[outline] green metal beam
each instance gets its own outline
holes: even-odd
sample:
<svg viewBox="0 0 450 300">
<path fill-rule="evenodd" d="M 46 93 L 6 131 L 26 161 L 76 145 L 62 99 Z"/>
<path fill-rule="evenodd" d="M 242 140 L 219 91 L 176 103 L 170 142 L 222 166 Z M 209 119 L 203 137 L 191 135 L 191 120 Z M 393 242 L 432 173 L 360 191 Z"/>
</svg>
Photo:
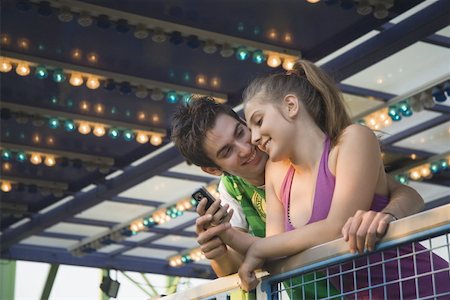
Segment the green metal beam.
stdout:
<svg viewBox="0 0 450 300">
<path fill-rule="evenodd" d="M 14 299 L 15 285 L 16 263 L 16 261 L 12 260 L 0 260 L 0 278 L 1 276 L 0 285 L 0 299 Z"/>
<path fill-rule="evenodd" d="M 141 286 L 139 283 L 132 279 L 129 275 L 122 271 L 120 271 L 125 277 L 133 283 L 140 289 L 150 297 L 152 297 L 152 294 Z"/>
<path fill-rule="evenodd" d="M 49 271 L 45 285 L 42 293 L 41 300 L 48 300 L 54 283 L 57 273 L 57 272 L 59 268 L 59 264 L 52 264 Z"/>
<path fill-rule="evenodd" d="M 100 300 L 108 300 L 111 298 L 107 295 L 99 288 L 100 296 Z M 101 272 L 101 282 L 103 279 L 103 277 L 108 276 L 109 276 L 109 271 L 105 269 L 102 269 Z"/>
</svg>

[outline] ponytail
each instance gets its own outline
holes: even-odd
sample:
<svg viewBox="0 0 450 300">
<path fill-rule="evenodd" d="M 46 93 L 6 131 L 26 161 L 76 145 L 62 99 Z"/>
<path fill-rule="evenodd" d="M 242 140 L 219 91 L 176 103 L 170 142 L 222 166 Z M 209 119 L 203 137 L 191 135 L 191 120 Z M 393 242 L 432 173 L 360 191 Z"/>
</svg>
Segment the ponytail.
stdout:
<svg viewBox="0 0 450 300">
<path fill-rule="evenodd" d="M 273 74 L 263 78 L 255 79 L 246 89 L 243 94 L 244 104 L 251 100 L 257 95 L 262 95 L 261 99 L 265 101 L 277 101 L 289 93 L 294 93 L 301 100 L 310 116 L 312 117 L 318 127 L 330 138 L 332 145 L 336 145 L 339 137 L 342 132 L 351 122 L 350 118 L 346 110 L 342 95 L 331 78 L 326 73 L 309 61 L 303 60 L 298 60 L 294 65 L 293 69 L 287 73 L 283 73 Z"/>
</svg>

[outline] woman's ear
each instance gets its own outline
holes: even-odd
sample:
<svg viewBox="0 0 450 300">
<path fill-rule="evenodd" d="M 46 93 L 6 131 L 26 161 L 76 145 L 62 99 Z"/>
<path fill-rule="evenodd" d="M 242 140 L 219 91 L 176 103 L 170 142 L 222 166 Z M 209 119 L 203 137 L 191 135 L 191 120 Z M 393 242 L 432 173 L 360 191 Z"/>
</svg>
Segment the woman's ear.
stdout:
<svg viewBox="0 0 450 300">
<path fill-rule="evenodd" d="M 283 103 L 288 117 L 292 118 L 297 116 L 299 112 L 299 101 L 298 97 L 294 94 L 287 94 L 284 98 Z"/>
</svg>

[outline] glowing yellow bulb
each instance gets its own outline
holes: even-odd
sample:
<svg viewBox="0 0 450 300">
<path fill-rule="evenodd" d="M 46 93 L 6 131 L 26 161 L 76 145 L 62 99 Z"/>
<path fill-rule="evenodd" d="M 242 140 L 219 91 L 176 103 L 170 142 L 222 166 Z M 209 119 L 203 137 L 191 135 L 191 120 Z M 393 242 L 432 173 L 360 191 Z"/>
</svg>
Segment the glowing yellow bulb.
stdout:
<svg viewBox="0 0 450 300">
<path fill-rule="evenodd" d="M 6 73 L 7 72 L 11 71 L 12 67 L 12 65 L 10 61 L 5 58 L 1 58 L 0 61 L 0 72 Z"/>
<path fill-rule="evenodd" d="M 410 158 L 413 160 L 415 160 L 417 157 L 418 156 L 414 153 L 410 155 Z"/>
<path fill-rule="evenodd" d="M 278 55 L 274 54 L 270 54 L 267 60 L 267 65 L 273 68 L 280 66 L 281 62 L 282 62 L 280 57 Z"/>
<path fill-rule="evenodd" d="M 54 138 L 52 137 L 48 137 L 47 140 L 47 144 L 52 145 L 54 144 Z"/>
<path fill-rule="evenodd" d="M 138 118 L 141 122 L 142 121 L 146 119 L 146 116 L 145 112 L 139 112 L 138 114 Z"/>
<path fill-rule="evenodd" d="M 95 111 L 100 114 L 102 114 L 104 111 L 104 106 L 101 104 L 97 104 L 95 107 Z"/>
<path fill-rule="evenodd" d="M 267 36 L 271 39 L 273 40 L 277 39 L 278 34 L 276 30 L 275 29 L 271 29 L 267 32 Z"/>
<path fill-rule="evenodd" d="M 283 69 L 286 69 L 284 70 L 288 71 L 292 70 L 295 64 L 295 59 L 291 58 L 285 58 L 282 65 Z"/>
<path fill-rule="evenodd" d="M 92 63 L 96 63 L 98 60 L 98 55 L 95 53 L 89 53 L 87 57 L 88 57 L 88 61 Z"/>
<path fill-rule="evenodd" d="M 93 132 L 94 135 L 98 137 L 104 136 L 106 132 L 105 127 L 102 125 L 95 125 Z"/>
<path fill-rule="evenodd" d="M 307 0 L 307 2 L 312 3 L 317 3 L 321 0 Z"/>
<path fill-rule="evenodd" d="M 162 141 L 162 137 L 158 135 L 152 135 L 150 141 L 151 144 L 155 146 L 157 146 L 161 145 Z"/>
<path fill-rule="evenodd" d="M 1 190 L 4 192 L 10 192 L 12 188 L 11 183 L 7 181 L 2 181 L 1 186 Z"/>
<path fill-rule="evenodd" d="M 73 51 L 72 49 L 71 55 L 73 59 L 81 59 L 82 55 L 82 51 L 79 49 L 74 49 Z"/>
<path fill-rule="evenodd" d="M 91 132 L 91 128 L 89 124 L 84 122 L 80 123 L 80 124 L 78 128 L 78 130 L 80 133 L 85 135 L 90 133 Z"/>
<path fill-rule="evenodd" d="M 32 138 L 33 142 L 38 143 L 40 142 L 40 136 L 38 134 L 34 134 Z"/>
<path fill-rule="evenodd" d="M 55 166 L 56 162 L 56 161 L 55 157 L 51 155 L 47 155 L 44 161 L 44 164 L 49 167 Z"/>
<path fill-rule="evenodd" d="M 42 159 L 41 155 L 37 153 L 33 153 L 31 156 L 30 161 L 32 164 L 37 165 L 42 163 Z"/>
<path fill-rule="evenodd" d="M 423 177 L 425 177 L 425 178 L 430 176 L 431 175 L 431 171 L 428 165 L 421 167 L 420 171 L 420 175 Z"/>
<path fill-rule="evenodd" d="M 421 177 L 420 171 L 416 170 L 412 170 L 414 171 L 411 171 L 409 175 L 412 180 L 419 180 Z"/>
<path fill-rule="evenodd" d="M 88 111 L 89 109 L 89 103 L 87 101 L 84 101 L 80 102 L 80 108 L 85 111 Z"/>
<path fill-rule="evenodd" d="M 205 85 L 207 80 L 206 77 L 207 76 L 202 75 L 198 75 L 196 79 L 197 84 L 201 85 Z"/>
<path fill-rule="evenodd" d="M 284 41 L 288 43 L 292 42 L 292 35 L 290 33 L 286 33 L 284 36 Z"/>
<path fill-rule="evenodd" d="M 1 46 L 2 45 L 9 45 L 11 43 L 11 39 L 9 35 L 7 34 L 1 34 L 0 39 Z"/>
<path fill-rule="evenodd" d="M 86 86 L 90 89 L 96 89 L 100 86 L 100 82 L 99 82 L 98 78 L 94 77 L 89 77 L 86 83 Z"/>
<path fill-rule="evenodd" d="M 19 48 L 24 49 L 28 49 L 30 44 L 29 40 L 28 40 L 24 38 L 18 40 L 18 44 Z"/>
<path fill-rule="evenodd" d="M 27 76 L 30 72 L 30 68 L 28 64 L 23 62 L 22 62 L 18 64 L 16 68 L 16 73 L 21 76 Z"/>
<path fill-rule="evenodd" d="M 149 138 L 147 134 L 141 132 L 139 133 L 138 133 L 136 137 L 136 141 L 141 144 L 144 144 L 148 142 L 149 140 Z"/>
<path fill-rule="evenodd" d="M 152 117 L 152 121 L 155 123 L 157 123 L 161 120 L 160 119 L 158 115 L 153 115 Z"/>
<path fill-rule="evenodd" d="M 11 163 L 7 162 L 4 162 L 2 165 L 3 172 L 4 171 L 9 171 L 13 168 L 12 167 Z"/>
<path fill-rule="evenodd" d="M 215 77 L 211 79 L 211 86 L 215 87 L 216 88 L 220 87 L 220 79 L 216 77 Z"/>
<path fill-rule="evenodd" d="M 69 81 L 71 85 L 75 86 L 79 86 L 83 84 L 84 81 L 82 75 L 78 73 L 72 73 L 72 74 Z"/>
</svg>

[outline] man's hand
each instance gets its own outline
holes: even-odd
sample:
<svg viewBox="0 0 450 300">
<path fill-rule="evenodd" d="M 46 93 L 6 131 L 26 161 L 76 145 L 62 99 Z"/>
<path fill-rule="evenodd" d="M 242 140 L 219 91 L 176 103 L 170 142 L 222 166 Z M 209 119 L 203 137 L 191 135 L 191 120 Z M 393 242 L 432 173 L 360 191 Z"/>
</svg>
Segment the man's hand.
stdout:
<svg viewBox="0 0 450 300">
<path fill-rule="evenodd" d="M 197 218 L 196 223 L 197 242 L 199 243 L 201 251 L 203 252 L 208 259 L 217 259 L 221 257 L 227 253 L 227 247 L 221 240 L 218 235 L 224 232 L 231 227 L 230 223 L 227 221 L 215 226 L 210 226 L 213 218 L 210 214 L 206 214 Z"/>
<path fill-rule="evenodd" d="M 206 210 L 207 199 L 203 198 L 199 203 L 196 209 L 197 213 L 201 216 L 207 215 L 208 214 L 212 216 L 212 218 L 209 223 L 204 224 L 205 228 L 212 226 L 216 226 L 222 223 L 229 222 L 231 219 L 233 212 L 233 208 L 228 211 L 229 205 L 227 204 L 221 207 L 221 202 L 219 198 Z"/>
<path fill-rule="evenodd" d="M 381 212 L 358 210 L 354 216 L 349 218 L 341 230 L 345 241 L 349 242 L 349 248 L 352 253 L 358 252 L 362 254 L 366 248 L 371 252 L 374 248 L 375 244 L 383 237 L 386 232 L 390 222 L 394 221 L 394 217 L 392 215 Z"/>
</svg>

